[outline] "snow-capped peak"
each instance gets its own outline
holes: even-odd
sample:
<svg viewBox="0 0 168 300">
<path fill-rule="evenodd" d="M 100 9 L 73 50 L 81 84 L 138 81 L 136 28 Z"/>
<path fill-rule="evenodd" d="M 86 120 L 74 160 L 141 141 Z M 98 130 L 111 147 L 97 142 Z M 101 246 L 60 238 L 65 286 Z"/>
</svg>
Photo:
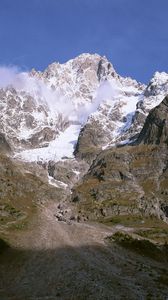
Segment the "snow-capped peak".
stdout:
<svg viewBox="0 0 168 300">
<path fill-rule="evenodd" d="M 153 78 L 152 77 L 151 82 L 161 85 L 162 84 L 164 84 L 168 82 L 168 73 L 164 72 L 157 72 L 159 71 L 155 72 Z"/>
<path fill-rule="evenodd" d="M 155 72 L 154 76 L 153 76 L 148 85 L 145 92 L 145 96 L 155 96 L 166 92 L 167 91 L 168 83 L 168 73 L 162 72 Z"/>
<path fill-rule="evenodd" d="M 80 130 L 80 126 L 96 121 L 105 135 L 100 144 L 103 147 L 108 144 L 124 139 L 126 134 L 132 126 L 136 110 L 136 108 L 146 114 L 150 107 L 158 103 L 168 89 L 167 79 L 168 74 L 157 72 L 149 84 L 147 88 L 142 84 L 130 78 L 124 78 L 117 74 L 113 66 L 104 55 L 102 58 L 100 55 L 84 53 L 73 59 L 63 64 L 55 62 L 49 65 L 43 72 L 34 70 L 28 73 L 20 73 L 12 74 L 12 80 L 10 86 L 6 86 L 0 90 L 0 111 L 1 123 L 0 128 L 1 132 L 5 134 L 13 150 L 19 153 L 19 157 L 24 157 L 30 160 L 30 157 L 43 159 L 47 160 L 52 158 L 46 153 L 50 153 L 53 160 L 53 149 L 58 146 L 57 140 L 59 144 L 58 150 L 62 148 L 60 140 L 62 136 L 66 137 L 67 132 L 71 140 L 71 136 L 77 140 L 78 136 L 76 132 Z M 73 152 L 74 140 L 68 142 L 68 155 L 72 156 L 69 151 Z M 61 134 L 65 131 L 65 135 Z"/>
</svg>

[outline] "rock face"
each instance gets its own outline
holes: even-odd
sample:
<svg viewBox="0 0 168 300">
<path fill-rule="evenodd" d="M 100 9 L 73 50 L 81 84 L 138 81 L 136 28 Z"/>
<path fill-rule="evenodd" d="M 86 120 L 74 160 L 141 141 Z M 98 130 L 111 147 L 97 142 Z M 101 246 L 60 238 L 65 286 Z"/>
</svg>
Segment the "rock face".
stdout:
<svg viewBox="0 0 168 300">
<path fill-rule="evenodd" d="M 47 103 L 44 102 L 43 99 L 39 99 L 38 95 L 33 96 L 27 91 L 21 91 L 14 88 L 8 87 L 0 90 L 0 105 L 1 109 L 0 116 L 1 122 L 0 126 L 1 132 L 6 134 L 10 143 L 11 147 L 14 151 L 24 149 L 28 149 L 47 146 L 46 145 L 58 135 L 59 130 L 66 128 L 66 123 L 64 128 L 63 124 L 66 121 L 60 119 L 59 112 L 54 115 L 55 119 L 53 121 L 50 109 Z"/>
<path fill-rule="evenodd" d="M 119 77 L 115 84 L 107 75 L 106 79 L 108 83 L 105 84 L 105 90 L 109 92 L 110 86 L 115 86 L 115 92 L 111 93 L 106 93 L 105 100 L 100 105 L 98 110 L 90 116 L 87 122 L 81 131 L 78 140 L 75 154 L 79 157 L 84 158 L 88 161 L 92 161 L 101 150 L 117 144 L 126 144 L 136 139 L 144 124 L 147 116 L 150 110 L 160 104 L 163 99 L 168 93 L 168 76 L 165 72 L 161 73 L 156 72 L 147 87 L 146 87 L 135 82 L 128 78 L 124 80 L 123 78 Z"/>
<path fill-rule="evenodd" d="M 5 137 L 4 134 L 0 134 L 0 152 L 10 153 L 11 151 L 11 150 L 10 146 Z"/>
<path fill-rule="evenodd" d="M 109 140 L 108 137 L 107 132 L 102 129 L 102 126 L 99 121 L 94 120 L 90 123 L 87 123 L 81 130 L 78 139 L 75 149 L 74 153 L 77 158 L 83 159 L 89 163 L 91 163 L 93 159 L 102 149 L 101 145 L 107 144 Z"/>
<path fill-rule="evenodd" d="M 167 95 L 163 101 L 162 101 L 160 105 L 159 105 L 153 109 L 151 111 L 147 117 L 143 128 L 136 142 L 137 144 L 141 143 L 148 144 L 156 144 L 156 145 L 160 144 L 165 143 L 168 145 L 168 97 Z"/>
<path fill-rule="evenodd" d="M 167 148 L 168 132 L 167 128 L 168 120 L 168 97 L 166 97 L 161 104 L 151 111 L 137 140 L 137 144 L 143 143 L 147 145 L 126 146 L 118 148 L 113 148 L 101 152 L 93 162 L 89 170 L 88 174 L 84 176 L 83 182 L 75 187 L 72 196 L 72 201 L 77 203 L 79 214 L 86 214 L 87 217 L 93 219 L 99 219 L 102 217 L 106 217 L 120 215 L 154 215 L 165 220 L 167 217 L 168 195 L 168 146 Z"/>
<path fill-rule="evenodd" d="M 56 181 L 61 182 L 70 187 L 70 188 L 82 178 L 84 174 L 86 174 L 89 168 L 89 165 L 84 161 L 78 161 L 74 159 L 68 160 L 69 159 L 65 159 L 64 161 L 55 162 L 53 161 L 49 161 L 48 166 L 48 172 L 49 176 L 53 177 Z"/>
<path fill-rule="evenodd" d="M 76 203 L 79 214 L 83 214 L 90 219 L 99 219 L 102 217 L 110 217 L 119 215 L 123 216 L 132 215 L 153 215 L 165 219 L 166 215 L 164 213 L 162 208 L 168 206 L 168 171 L 167 158 L 168 152 L 166 147 L 160 148 L 148 145 L 144 146 L 125 147 L 116 149 L 106 150 L 99 154 L 92 164 L 88 173 L 84 178 L 82 183 L 74 187 L 72 197 L 72 201 Z"/>
</svg>

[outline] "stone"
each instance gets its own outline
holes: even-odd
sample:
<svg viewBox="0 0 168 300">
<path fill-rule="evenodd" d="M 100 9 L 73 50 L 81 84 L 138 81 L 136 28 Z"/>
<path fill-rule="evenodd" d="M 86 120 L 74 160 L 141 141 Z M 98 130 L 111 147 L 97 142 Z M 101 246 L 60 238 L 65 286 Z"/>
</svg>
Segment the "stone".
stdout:
<svg viewBox="0 0 168 300">
<path fill-rule="evenodd" d="M 166 96 L 164 100 L 156 107 L 150 111 L 149 115 L 147 117 L 143 128 L 139 135 L 139 136 L 135 144 L 141 144 L 139 143 L 150 144 L 159 144 L 164 143 L 168 145 L 168 96 Z"/>
</svg>

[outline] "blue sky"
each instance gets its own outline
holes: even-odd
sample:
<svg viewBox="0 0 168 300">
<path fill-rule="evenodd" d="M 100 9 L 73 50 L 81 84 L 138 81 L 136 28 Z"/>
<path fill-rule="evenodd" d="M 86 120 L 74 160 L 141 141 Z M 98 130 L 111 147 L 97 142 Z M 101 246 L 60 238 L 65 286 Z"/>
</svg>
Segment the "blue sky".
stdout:
<svg viewBox="0 0 168 300">
<path fill-rule="evenodd" d="M 43 70 L 48 64 L 54 61 L 64 62 L 84 52 L 97 53 L 104 55 L 112 62 L 118 73 L 124 76 L 130 76 L 142 82 L 148 82 L 155 70 L 168 72 L 168 0 L 59 0 L 0 0 L 0 65 L 9 65 L 14 64 L 25 70 L 34 67 L 39 70 Z"/>
</svg>

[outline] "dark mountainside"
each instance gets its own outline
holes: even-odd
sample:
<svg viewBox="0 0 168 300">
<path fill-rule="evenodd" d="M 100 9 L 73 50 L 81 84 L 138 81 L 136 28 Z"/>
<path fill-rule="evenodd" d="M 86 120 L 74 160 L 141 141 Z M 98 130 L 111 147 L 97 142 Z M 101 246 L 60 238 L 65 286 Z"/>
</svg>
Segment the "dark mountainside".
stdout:
<svg viewBox="0 0 168 300">
<path fill-rule="evenodd" d="M 120 216 L 121 220 L 127 216 L 156 216 L 166 221 L 168 208 L 168 149 L 167 145 L 168 129 L 168 96 L 160 104 L 150 112 L 134 146 L 124 146 L 118 148 L 114 147 L 110 149 L 102 151 L 92 163 L 88 172 L 84 177 L 82 182 L 73 189 L 72 201 L 76 203 L 79 208 L 81 214 L 86 213 L 89 219 L 103 219 Z"/>
<path fill-rule="evenodd" d="M 98 55 L 84 54 L 63 65 L 56 63 L 52 64 L 43 72 L 31 71 L 30 76 L 33 83 L 39 80 L 54 92 L 54 97 L 59 97 L 55 92 L 58 86 L 64 96 L 68 95 L 68 100 L 72 100 L 79 109 L 76 114 L 79 115 L 85 104 L 93 103 L 96 108 L 92 109 L 85 122 L 80 124 L 80 120 L 71 119 L 62 113 L 55 114 L 45 101 L 39 100 L 36 95 L 9 87 L 0 90 L 0 103 L 2 110 L 0 130 L 0 300 L 91 300 L 160 299 L 167 300 L 168 290 L 168 98 L 168 79 L 166 73 L 156 73 L 147 87 L 129 78 L 123 78 L 117 74 L 107 59 Z M 77 133 L 77 140 L 74 140 L 74 134 L 67 144 L 60 144 L 73 133 Z M 71 145 L 75 155 L 62 151 Z M 51 147 L 55 147 L 56 153 L 53 157 Z M 62 155 L 57 157 L 59 150 Z M 101 103 L 99 97 L 104 98 Z"/>
<path fill-rule="evenodd" d="M 164 144 L 164 143 L 168 145 L 168 96 L 166 96 L 162 103 L 151 111 L 146 119 L 144 126 L 136 142 L 138 144 L 142 143 L 147 144 L 154 144 L 158 145 L 160 144 Z"/>
</svg>

